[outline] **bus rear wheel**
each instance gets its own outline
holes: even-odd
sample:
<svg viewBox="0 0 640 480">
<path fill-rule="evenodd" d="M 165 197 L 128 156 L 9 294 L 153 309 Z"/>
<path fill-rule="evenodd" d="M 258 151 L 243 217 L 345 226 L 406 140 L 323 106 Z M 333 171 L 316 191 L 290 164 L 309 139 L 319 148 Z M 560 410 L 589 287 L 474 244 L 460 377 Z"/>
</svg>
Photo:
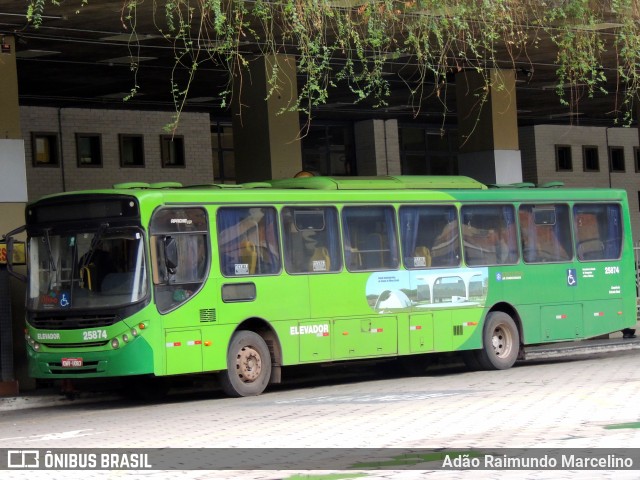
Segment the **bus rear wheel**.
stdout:
<svg viewBox="0 0 640 480">
<path fill-rule="evenodd" d="M 481 367 L 487 370 L 496 370 L 507 369 L 513 366 L 518 357 L 520 344 L 519 332 L 514 320 L 507 314 L 503 312 L 491 312 L 487 316 L 483 332 L 483 348 L 476 352 L 477 360 Z"/>
<path fill-rule="evenodd" d="M 221 385 L 224 392 L 231 397 L 255 396 L 261 394 L 268 385 L 271 374 L 271 359 L 269 350 L 263 338 L 254 332 L 240 330 L 233 335 L 227 353 L 227 370 L 220 374 Z"/>
</svg>

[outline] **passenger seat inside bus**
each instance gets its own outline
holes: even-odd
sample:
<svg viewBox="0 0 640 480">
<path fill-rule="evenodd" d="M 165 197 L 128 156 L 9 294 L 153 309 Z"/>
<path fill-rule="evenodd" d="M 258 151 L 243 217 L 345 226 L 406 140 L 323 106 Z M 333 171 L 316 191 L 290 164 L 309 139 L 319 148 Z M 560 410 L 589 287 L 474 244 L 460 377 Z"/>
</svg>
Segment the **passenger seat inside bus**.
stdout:
<svg viewBox="0 0 640 480">
<path fill-rule="evenodd" d="M 417 246 L 414 251 L 414 255 L 413 266 L 416 267 L 431 267 L 432 263 L 432 259 L 430 249 L 425 246 Z M 422 261 L 420 260 L 416 261 L 416 259 L 425 259 Z"/>
<path fill-rule="evenodd" d="M 604 245 L 602 241 L 598 239 L 590 239 L 582 241 L 578 244 L 578 258 L 582 260 L 600 260 L 604 258 Z"/>
<path fill-rule="evenodd" d="M 329 253 L 326 247 L 316 247 L 310 259 L 309 271 L 313 272 L 324 271 L 330 271 L 331 267 L 331 262 Z"/>
<path fill-rule="evenodd" d="M 249 274 L 255 274 L 257 259 L 257 254 L 256 245 L 252 242 L 248 240 L 243 240 L 240 244 L 240 248 L 239 255 L 240 263 L 247 264 L 249 269 Z"/>
</svg>

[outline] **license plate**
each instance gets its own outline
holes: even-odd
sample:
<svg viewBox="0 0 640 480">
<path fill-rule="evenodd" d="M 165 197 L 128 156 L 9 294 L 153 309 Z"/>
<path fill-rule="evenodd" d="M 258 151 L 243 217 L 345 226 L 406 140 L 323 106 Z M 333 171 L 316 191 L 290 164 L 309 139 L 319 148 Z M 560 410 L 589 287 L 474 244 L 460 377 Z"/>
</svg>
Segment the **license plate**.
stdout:
<svg viewBox="0 0 640 480">
<path fill-rule="evenodd" d="M 83 359 L 81 358 L 62 358 L 61 363 L 63 368 L 78 368 L 83 366 Z"/>
</svg>

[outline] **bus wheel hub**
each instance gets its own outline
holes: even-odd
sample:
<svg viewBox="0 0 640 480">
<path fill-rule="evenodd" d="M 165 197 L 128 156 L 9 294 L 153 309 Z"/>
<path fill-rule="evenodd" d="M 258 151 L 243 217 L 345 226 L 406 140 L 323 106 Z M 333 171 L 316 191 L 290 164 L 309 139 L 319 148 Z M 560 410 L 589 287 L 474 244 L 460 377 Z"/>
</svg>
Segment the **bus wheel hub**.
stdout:
<svg viewBox="0 0 640 480">
<path fill-rule="evenodd" d="M 505 355 L 509 349 L 508 340 L 506 337 L 505 331 L 501 328 L 496 328 L 493 335 L 492 340 L 494 351 L 496 355 L 501 356 Z"/>
<path fill-rule="evenodd" d="M 240 378 L 245 382 L 253 382 L 260 376 L 262 364 L 260 353 L 253 348 L 248 346 L 242 348 L 238 354 L 236 366 L 237 372 Z"/>
</svg>

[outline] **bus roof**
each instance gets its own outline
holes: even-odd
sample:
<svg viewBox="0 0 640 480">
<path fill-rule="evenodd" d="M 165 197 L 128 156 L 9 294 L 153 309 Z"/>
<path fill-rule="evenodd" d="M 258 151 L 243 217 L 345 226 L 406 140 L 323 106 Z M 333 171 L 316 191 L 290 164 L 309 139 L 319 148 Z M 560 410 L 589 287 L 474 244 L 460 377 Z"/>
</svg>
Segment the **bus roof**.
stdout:
<svg viewBox="0 0 640 480">
<path fill-rule="evenodd" d="M 584 201 L 622 201 L 627 195 L 625 190 L 605 188 L 562 188 L 560 181 L 539 185 L 524 182 L 505 185 L 485 185 L 468 177 L 444 176 L 400 176 L 375 177 L 307 177 L 238 184 L 207 184 L 183 186 L 176 182 L 160 182 L 156 183 L 132 182 L 113 185 L 113 189 L 101 189 L 56 193 L 29 202 L 29 205 L 50 203 L 63 205 L 74 197 L 80 202 L 102 195 L 125 195 L 135 197 L 149 205 L 159 205 L 249 202 L 282 203 L 319 201 L 324 202 L 427 202 L 435 201 L 488 202 L 533 202 Z"/>
<path fill-rule="evenodd" d="M 387 190 L 410 189 L 487 189 L 485 185 L 471 178 L 463 176 L 401 176 L 353 177 L 306 177 L 268 181 L 274 188 L 291 189 L 343 190 Z"/>
<path fill-rule="evenodd" d="M 289 189 L 334 190 L 381 190 L 426 189 L 442 190 L 449 189 L 488 189 L 485 185 L 471 178 L 463 176 L 401 176 L 341 177 L 317 176 L 312 177 L 292 178 L 248 183 L 233 185 L 220 184 L 198 185 L 184 187 L 176 182 L 145 183 L 141 182 L 120 183 L 113 186 L 114 189 L 151 189 L 182 188 L 224 188 L 245 189 L 266 188 Z"/>
</svg>

